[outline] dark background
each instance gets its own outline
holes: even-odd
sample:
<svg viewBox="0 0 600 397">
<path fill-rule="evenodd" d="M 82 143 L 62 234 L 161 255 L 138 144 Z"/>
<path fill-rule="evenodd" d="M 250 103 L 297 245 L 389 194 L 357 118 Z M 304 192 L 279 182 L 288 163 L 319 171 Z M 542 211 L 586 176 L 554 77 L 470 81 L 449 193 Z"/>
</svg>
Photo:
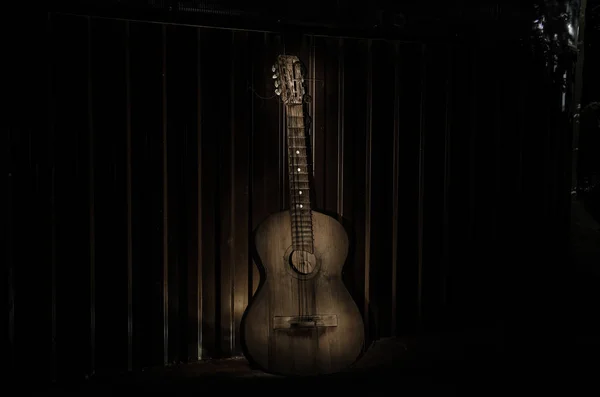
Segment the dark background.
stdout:
<svg viewBox="0 0 600 397">
<path fill-rule="evenodd" d="M 535 8 L 529 3 L 444 2 L 445 6 L 412 2 L 376 2 L 361 10 L 345 2 L 323 2 L 285 9 L 277 2 L 238 14 L 244 2 L 225 4 L 217 14 L 195 12 L 217 2 L 111 2 L 58 2 L 49 7 L 46 20 L 32 22 L 26 12 L 14 14 L 8 73 L 3 77 L 9 100 L 3 124 L 7 169 L 5 308 L 5 360 L 17 374 L 25 374 L 33 361 L 43 361 L 42 380 L 73 379 L 176 363 L 241 355 L 238 324 L 258 281 L 258 272 L 250 255 L 251 233 L 268 214 L 287 208 L 283 108 L 273 91 L 270 68 L 279 52 L 297 54 L 307 67 L 311 108 L 316 208 L 340 216 L 354 244 L 343 276 L 366 321 L 368 344 L 382 338 L 448 333 L 486 335 L 494 351 L 511 351 L 525 344 L 548 355 L 548 343 L 580 326 L 571 309 L 576 275 L 569 254 L 573 76 L 576 57 L 568 53 L 559 56 L 559 71 L 567 71 L 567 86 L 562 88 L 530 33 Z M 598 38 L 597 18 L 587 26 L 582 107 L 598 98 Z"/>
</svg>

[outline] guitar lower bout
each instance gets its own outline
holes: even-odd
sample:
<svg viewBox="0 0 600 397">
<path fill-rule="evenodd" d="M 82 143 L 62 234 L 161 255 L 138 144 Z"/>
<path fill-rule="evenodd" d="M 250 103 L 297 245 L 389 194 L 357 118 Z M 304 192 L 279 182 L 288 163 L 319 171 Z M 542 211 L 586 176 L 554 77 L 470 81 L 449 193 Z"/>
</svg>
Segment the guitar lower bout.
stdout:
<svg viewBox="0 0 600 397">
<path fill-rule="evenodd" d="M 313 252 L 293 249 L 290 217 L 290 213 L 286 211 L 271 215 L 257 227 L 255 235 L 256 261 L 263 271 L 261 286 L 252 299 L 242 320 L 242 340 L 245 353 L 249 360 L 267 372 L 288 375 L 309 375 L 339 372 L 353 363 L 362 351 L 364 340 L 364 325 L 359 309 L 342 282 L 341 273 L 348 251 L 348 237 L 343 227 L 336 219 L 315 211 L 311 212 L 314 237 Z"/>
</svg>

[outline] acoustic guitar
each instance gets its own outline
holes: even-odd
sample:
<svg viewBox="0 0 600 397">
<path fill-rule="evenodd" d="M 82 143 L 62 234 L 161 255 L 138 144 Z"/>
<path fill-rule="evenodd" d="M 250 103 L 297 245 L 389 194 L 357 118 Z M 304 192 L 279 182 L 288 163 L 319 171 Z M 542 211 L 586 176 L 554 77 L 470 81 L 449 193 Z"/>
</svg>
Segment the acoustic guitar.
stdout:
<svg viewBox="0 0 600 397">
<path fill-rule="evenodd" d="M 336 219 L 311 208 L 308 134 L 305 127 L 304 103 L 308 96 L 305 91 L 303 66 L 296 56 L 280 55 L 272 69 L 276 93 L 285 105 L 288 159 L 290 209 L 267 216 L 257 228 L 254 234 L 255 259 L 261 271 L 261 282 L 243 317 L 241 328 L 244 353 L 251 362 L 268 372 L 286 375 L 310 375 L 337 372 L 352 364 L 361 352 L 364 342 L 364 323 L 358 308 L 342 281 L 342 269 L 348 253 L 349 241 L 346 231 Z"/>
</svg>

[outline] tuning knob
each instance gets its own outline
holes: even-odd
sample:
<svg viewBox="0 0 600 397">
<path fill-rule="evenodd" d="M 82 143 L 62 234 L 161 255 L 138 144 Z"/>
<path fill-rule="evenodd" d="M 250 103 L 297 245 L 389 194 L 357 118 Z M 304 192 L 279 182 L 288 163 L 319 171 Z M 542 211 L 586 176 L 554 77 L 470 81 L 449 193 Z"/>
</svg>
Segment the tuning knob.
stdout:
<svg viewBox="0 0 600 397">
<path fill-rule="evenodd" d="M 274 82 L 274 86 L 277 87 L 279 87 L 279 80 L 275 80 Z"/>
<path fill-rule="evenodd" d="M 278 77 L 278 75 L 277 74 L 273 74 L 272 78 L 275 79 L 279 78 Z"/>
<path fill-rule="evenodd" d="M 281 90 L 277 88 L 276 90 L 275 88 L 275 94 L 279 96 L 281 94 Z"/>
<path fill-rule="evenodd" d="M 272 72 L 275 72 L 277 69 L 275 64 L 273 65 L 272 66 Z"/>
</svg>

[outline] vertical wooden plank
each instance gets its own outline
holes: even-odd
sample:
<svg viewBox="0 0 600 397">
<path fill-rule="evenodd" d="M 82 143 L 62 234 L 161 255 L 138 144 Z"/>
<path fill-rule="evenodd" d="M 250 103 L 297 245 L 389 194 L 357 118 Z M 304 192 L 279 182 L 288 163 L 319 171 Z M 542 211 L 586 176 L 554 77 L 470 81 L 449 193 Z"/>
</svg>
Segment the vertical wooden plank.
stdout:
<svg viewBox="0 0 600 397">
<path fill-rule="evenodd" d="M 469 103 L 470 114 L 467 128 L 468 134 L 468 149 L 469 153 L 468 162 L 468 200 L 469 205 L 468 214 L 468 228 L 465 234 L 470 248 L 466 254 L 463 263 L 465 278 L 462 285 L 463 291 L 460 307 L 463 314 L 462 320 L 465 324 L 472 325 L 475 319 L 467 314 L 476 307 L 477 303 L 473 298 L 478 286 L 474 285 L 476 268 L 475 262 L 481 251 L 477 244 L 480 239 L 477 235 L 478 231 L 478 222 L 480 206 L 479 202 L 480 186 L 486 182 L 479 180 L 479 169 L 485 165 L 479 164 L 479 151 L 478 144 L 480 143 L 481 135 L 478 130 L 480 119 L 479 112 L 485 112 L 483 103 L 486 97 L 485 90 L 480 85 L 484 84 L 485 68 L 486 62 L 481 62 L 484 49 L 480 47 L 472 49 L 471 57 L 472 71 L 470 84 L 471 96 Z M 483 299 L 479 295 L 478 300 Z"/>
<path fill-rule="evenodd" d="M 247 59 L 249 71 L 248 81 L 249 87 L 249 94 L 246 100 L 246 107 L 249 112 L 247 116 L 249 120 L 248 130 L 248 170 L 247 174 L 248 182 L 248 221 L 246 226 L 248 239 L 247 262 L 247 302 L 249 304 L 255 291 L 255 283 L 257 283 L 256 277 L 259 277 L 258 270 L 254 263 L 253 254 L 253 245 L 254 241 L 253 237 L 254 223 L 254 152 L 255 120 L 255 94 L 253 91 L 256 79 L 255 72 L 257 65 L 256 53 L 255 49 L 256 41 L 256 33 L 249 33 L 247 39 L 247 51 L 248 49 Z"/>
<path fill-rule="evenodd" d="M 131 54 L 130 21 L 125 21 L 126 36 L 125 63 L 126 107 L 126 196 L 127 240 L 127 370 L 132 372 L 133 368 L 134 329 L 133 308 L 133 235 L 132 210 L 132 125 L 131 102 Z"/>
<path fill-rule="evenodd" d="M 166 61 L 167 109 L 167 129 L 168 207 L 169 223 L 168 244 L 169 248 L 168 291 L 169 310 L 168 325 L 169 363 L 187 362 L 196 355 L 197 347 L 193 348 L 190 344 L 190 337 L 194 342 L 196 332 L 195 307 L 197 250 L 196 245 L 197 175 L 196 151 L 197 91 L 195 79 L 197 75 L 196 58 L 190 59 L 189 52 L 197 47 L 197 33 L 193 28 L 173 25 L 167 27 Z"/>
<path fill-rule="evenodd" d="M 49 227 L 50 247 L 50 343 L 50 381 L 57 381 L 57 369 L 58 365 L 56 341 L 56 333 L 57 329 L 56 324 L 56 216 L 55 193 L 55 152 L 56 118 L 56 60 L 54 55 L 56 52 L 56 33 L 54 16 L 49 17 L 49 35 L 51 39 L 50 49 L 52 50 L 52 57 L 49 68 L 50 94 L 51 100 L 49 101 L 50 107 L 48 137 L 48 163 L 50 171 L 50 223 Z"/>
<path fill-rule="evenodd" d="M 470 317 L 472 321 L 483 326 L 493 319 L 495 294 L 493 282 L 499 276 L 493 271 L 496 254 L 490 255 L 494 250 L 497 232 L 496 199 L 495 183 L 498 169 L 494 161 L 496 146 L 494 140 L 497 124 L 494 119 L 494 113 L 497 106 L 499 96 L 495 90 L 497 77 L 501 72 L 497 69 L 496 62 L 486 62 L 481 63 L 479 70 L 479 78 L 477 82 L 477 87 L 480 91 L 476 111 L 471 113 L 474 120 L 473 125 L 473 162 L 470 166 L 474 166 L 473 192 L 475 205 L 472 236 L 473 236 L 471 256 L 468 261 L 470 277 L 469 289 L 472 296 L 478 296 L 476 300 L 470 299 L 468 310 L 478 315 Z M 484 48 L 481 55 L 483 59 L 494 59 L 497 53 L 495 49 Z M 485 125 L 487 133 L 481 133 Z M 487 265 L 481 266 L 482 258 Z"/>
<path fill-rule="evenodd" d="M 4 197 L 3 215 L 0 233 L 6 252 L 2 268 L 2 296 L 0 300 L 6 310 L 1 321 L 2 351 L 9 368 L 5 373 L 6 380 L 17 382 L 16 374 L 23 381 L 28 381 L 27 370 L 30 366 L 30 357 L 35 356 L 49 357 L 50 340 L 47 335 L 50 328 L 48 299 L 49 295 L 49 260 L 48 184 L 49 176 L 47 172 L 48 134 L 52 124 L 52 102 L 48 103 L 50 120 L 44 120 L 44 115 L 39 113 L 44 100 L 43 96 L 31 95 L 40 89 L 38 77 L 42 78 L 52 74 L 52 53 L 45 59 L 41 47 L 52 48 L 52 39 L 46 36 L 41 38 L 38 29 L 23 29 L 25 18 L 14 15 L 8 23 L 15 28 L 9 32 L 14 36 L 18 34 L 19 40 L 6 40 L 4 48 L 4 71 L 2 79 L 3 95 L 11 99 L 3 102 L 3 120 L 0 129 L 3 145 Z M 48 381 L 48 370 L 37 375 L 38 381 Z M 46 33 L 50 33 L 55 27 L 54 21 L 47 20 Z M 45 87 L 48 99 L 53 98 L 52 85 Z M 48 63 L 48 70 L 40 70 L 40 61 Z"/>
<path fill-rule="evenodd" d="M 86 17 L 65 17 L 60 24 L 57 40 L 60 45 L 59 54 L 60 63 L 57 72 L 57 123 L 55 140 L 56 146 L 56 181 L 56 257 L 57 341 L 59 372 L 59 378 L 82 379 L 89 370 L 89 316 L 90 312 L 89 299 L 89 200 L 88 122 L 87 117 L 87 82 L 88 42 Z"/>
<path fill-rule="evenodd" d="M 317 82 L 324 92 L 321 106 L 323 110 L 323 125 L 321 129 L 322 140 L 320 144 L 323 148 L 321 156 L 323 165 L 323 183 L 319 189 L 323 189 L 323 201 L 320 205 L 326 212 L 338 214 L 339 180 L 340 155 L 338 151 L 342 147 L 339 126 L 339 82 L 338 72 L 339 64 L 339 39 L 328 38 L 322 40 L 317 57 L 322 59 L 320 66 L 323 70 L 318 73 L 323 79 Z"/>
<path fill-rule="evenodd" d="M 165 363 L 181 363 L 180 342 L 183 335 L 179 317 L 182 304 L 180 300 L 180 287 L 179 278 L 181 261 L 185 262 L 186 254 L 185 245 L 186 233 L 181 231 L 180 212 L 181 208 L 185 208 L 185 204 L 180 198 L 182 171 L 182 164 L 185 160 L 185 152 L 180 140 L 185 140 L 186 130 L 182 120 L 186 115 L 179 100 L 183 97 L 183 92 L 178 83 L 178 78 L 184 76 L 186 72 L 180 69 L 177 48 L 184 48 L 186 44 L 181 34 L 182 27 L 171 25 L 163 25 L 163 126 L 163 168 L 164 198 L 165 229 L 168 229 L 163 236 L 165 247 L 165 268 L 163 268 L 166 288 L 166 315 L 165 324 L 166 334 Z"/>
<path fill-rule="evenodd" d="M 216 308 L 217 302 L 215 287 L 215 265 L 217 252 L 216 247 L 217 241 L 215 227 L 218 218 L 215 214 L 216 205 L 214 195 L 216 184 L 216 142 L 217 136 L 210 122 L 213 104 L 209 90 L 209 83 L 211 78 L 209 65 L 211 57 L 210 36 L 210 31 L 202 29 L 200 34 L 201 42 L 200 56 L 202 60 L 201 77 L 201 104 L 202 123 L 201 148 L 202 188 L 201 207 L 202 269 L 202 342 L 203 356 L 210 357 L 216 357 Z"/>
<path fill-rule="evenodd" d="M 14 250 L 15 240 L 13 236 L 15 227 L 13 217 L 14 209 L 14 191 L 13 184 L 14 162 L 12 154 L 13 142 L 11 131 L 7 128 L 5 135 L 3 158 L 7 160 L 6 201 L 6 210 L 4 227 L 6 227 L 6 264 L 7 268 L 6 289 L 8 292 L 7 304 L 8 312 L 8 334 L 7 359 L 10 369 L 9 375 L 13 375 L 19 372 L 16 364 L 15 331 L 15 277 Z"/>
<path fill-rule="evenodd" d="M 197 120 L 196 130 L 197 148 L 197 205 L 196 209 L 197 219 L 197 278 L 189 278 L 197 283 L 195 287 L 197 296 L 196 321 L 197 332 L 196 353 L 197 359 L 200 360 L 204 358 L 203 351 L 203 286 L 203 218 L 202 207 L 203 209 L 203 179 L 202 174 L 203 170 L 202 139 L 203 120 L 202 113 L 203 108 L 202 93 L 202 72 L 201 29 L 196 28 L 196 54 L 197 64 L 196 68 L 197 72 L 196 76 Z"/>
<path fill-rule="evenodd" d="M 182 46 L 185 50 L 180 53 L 180 63 L 187 66 L 180 82 L 185 85 L 183 100 L 187 102 L 184 107 L 185 111 L 185 120 L 184 133 L 179 141 L 185 154 L 182 166 L 182 177 L 179 196 L 186 213 L 179 213 L 179 224 L 182 231 L 185 235 L 185 261 L 180 261 L 181 268 L 179 282 L 180 288 L 184 290 L 179 293 L 179 298 L 181 302 L 179 327 L 181 339 L 180 343 L 181 359 L 187 362 L 197 361 L 199 357 L 199 309 L 199 284 L 201 280 L 199 272 L 199 255 L 201 248 L 199 244 L 198 203 L 200 199 L 200 188 L 198 184 L 199 160 L 198 142 L 199 138 L 198 85 L 198 30 L 194 28 L 186 28 L 184 32 L 186 45 Z M 189 60 L 191 52 L 194 56 Z"/>
<path fill-rule="evenodd" d="M 281 137 L 280 132 L 281 108 L 278 97 L 274 94 L 274 90 L 271 67 L 276 60 L 277 53 L 281 45 L 281 37 L 266 33 L 252 35 L 254 59 L 253 87 L 252 85 L 254 114 L 252 150 L 253 165 L 252 170 L 253 187 L 252 208 L 252 231 L 270 214 L 280 210 L 283 203 L 280 186 L 280 173 L 287 174 L 280 169 Z M 260 279 L 259 270 L 255 264 L 253 272 L 253 278 L 252 288 L 254 294 L 258 287 Z"/>
<path fill-rule="evenodd" d="M 367 86 L 366 91 L 366 116 L 365 165 L 365 220 L 364 231 L 365 247 L 364 259 L 365 263 L 364 274 L 364 320 L 367 326 L 365 337 L 369 341 L 370 317 L 369 309 L 370 301 L 370 286 L 371 264 L 371 197 L 372 189 L 371 174 L 372 152 L 372 131 L 373 123 L 372 116 L 373 108 L 372 104 L 373 98 L 372 92 L 373 86 L 372 44 L 372 40 L 368 40 L 367 45 L 367 71 L 366 82 Z"/>
<path fill-rule="evenodd" d="M 201 72 L 202 88 L 201 94 L 202 108 L 202 190 L 203 286 L 203 344 L 205 356 L 216 357 L 221 355 L 223 345 L 229 343 L 224 341 L 221 317 L 223 301 L 222 274 L 223 255 L 226 251 L 227 239 L 223 240 L 224 233 L 222 229 L 229 224 L 228 219 L 223 219 L 228 208 L 221 200 L 222 190 L 228 179 L 222 177 L 228 173 L 222 168 L 227 166 L 227 160 L 221 152 L 223 141 L 229 137 L 228 125 L 229 117 L 229 92 L 227 88 L 230 64 L 228 55 L 222 60 L 222 49 L 227 48 L 230 42 L 224 41 L 231 36 L 226 33 L 228 32 L 202 29 L 202 68 Z M 224 77 L 218 79 L 214 76 Z"/>
<path fill-rule="evenodd" d="M 445 110 L 444 147 L 444 162 L 443 185 L 443 207 L 442 212 L 443 234 L 442 238 L 443 248 L 442 256 L 443 260 L 442 267 L 442 279 L 441 292 L 442 306 L 445 311 L 448 307 L 448 280 L 450 268 L 450 223 L 449 225 L 450 203 L 451 165 L 452 164 L 451 155 L 451 151 L 452 141 L 451 137 L 452 131 L 452 113 L 453 73 L 453 56 L 452 47 L 446 48 L 447 54 L 447 74 L 445 84 L 445 102 L 444 106 Z"/>
<path fill-rule="evenodd" d="M 374 264 L 370 270 L 370 279 L 371 289 L 370 298 L 373 317 L 371 322 L 374 326 L 372 335 L 374 339 L 389 336 L 391 317 L 391 305 L 392 285 L 389 281 L 393 273 L 393 236 L 393 207 L 394 129 L 394 79 L 395 75 L 393 47 L 385 42 L 377 41 L 372 44 L 372 118 L 372 146 L 371 151 L 373 155 L 371 169 L 372 179 L 370 204 L 371 212 L 370 225 L 371 234 L 370 261 Z"/>
<path fill-rule="evenodd" d="M 234 333 L 233 340 L 232 356 L 241 354 L 240 328 L 242 315 L 248 303 L 248 259 L 250 235 L 246 226 L 249 224 L 248 217 L 251 210 L 249 206 L 249 174 L 248 170 L 250 166 L 249 157 L 250 148 L 249 143 L 249 114 L 248 110 L 249 98 L 249 91 L 246 84 L 251 76 L 251 67 L 248 61 L 248 32 L 233 34 L 232 53 L 232 78 L 231 82 L 232 108 L 231 112 L 232 122 L 233 148 L 233 187 L 232 191 L 233 215 L 233 248 L 232 261 L 233 269 L 232 310 L 233 320 L 232 329 Z"/>
<path fill-rule="evenodd" d="M 185 26 L 167 26 L 166 76 L 168 113 L 167 134 L 168 201 L 169 229 L 168 238 L 169 252 L 168 287 L 169 313 L 168 324 L 169 362 L 185 362 L 198 360 L 197 304 L 198 282 L 198 223 L 198 173 L 197 153 L 198 125 L 198 72 L 197 67 L 198 31 L 193 28 Z M 190 58 L 190 51 L 194 51 L 194 57 Z"/>
<path fill-rule="evenodd" d="M 96 356 L 96 282 L 95 278 L 96 274 L 95 231 L 95 196 L 94 157 L 94 128 L 93 107 L 92 46 L 92 24 L 91 17 L 88 17 L 87 24 L 87 91 L 88 98 L 87 103 L 88 133 L 89 133 L 88 152 L 88 168 L 89 220 L 89 256 L 90 276 L 89 280 L 90 318 L 90 367 L 89 372 L 92 376 L 95 372 Z"/>
<path fill-rule="evenodd" d="M 312 158 L 310 164 L 312 165 L 313 179 L 315 175 L 315 166 L 317 157 L 317 128 L 319 127 L 317 114 L 321 112 L 316 110 L 318 109 L 317 99 L 320 95 L 317 92 L 317 65 L 316 44 L 317 40 L 315 36 L 312 35 L 307 37 L 308 45 L 308 54 L 309 68 L 308 75 L 310 79 L 310 92 L 312 96 L 312 100 L 310 104 L 310 114 L 311 122 L 310 133 Z M 322 192 L 317 194 L 316 190 L 313 194 L 317 205 L 322 201 L 317 198 L 322 196 Z M 319 191 L 323 189 L 315 189 Z"/>
<path fill-rule="evenodd" d="M 234 258 L 235 242 L 234 244 L 235 216 L 234 199 L 236 192 L 234 176 L 235 170 L 235 150 L 234 145 L 235 139 L 234 134 L 236 121 L 233 116 L 235 107 L 233 90 L 235 86 L 234 77 L 232 73 L 234 65 L 232 55 L 236 32 L 226 32 L 215 36 L 215 41 L 221 42 L 223 47 L 229 49 L 226 56 L 221 56 L 221 71 L 227 82 L 223 84 L 222 92 L 212 99 L 224 110 L 219 112 L 223 127 L 220 132 L 219 153 L 219 189 L 218 194 L 220 206 L 220 243 L 219 247 L 221 256 L 218 286 L 220 290 L 218 298 L 220 302 L 218 315 L 220 319 L 220 333 L 219 344 L 221 356 L 227 357 L 231 355 L 233 348 L 233 295 L 235 265 Z M 219 120 L 215 120 L 215 124 L 219 124 Z"/>
<path fill-rule="evenodd" d="M 390 336 L 396 336 L 397 324 L 397 298 L 396 294 L 398 269 L 398 242 L 399 196 L 399 158 L 400 154 L 399 150 L 400 120 L 400 84 L 401 80 L 399 63 L 400 49 L 400 43 L 395 43 L 393 49 L 394 90 L 393 127 L 393 140 L 392 149 L 393 153 L 392 166 L 392 256 L 391 295 L 391 310 L 390 317 L 391 321 Z"/>
<path fill-rule="evenodd" d="M 96 369 L 98 374 L 127 369 L 128 349 L 128 301 L 127 248 L 128 240 L 127 217 L 127 129 L 126 32 L 125 22 L 102 19 L 92 19 L 91 34 L 93 51 L 91 55 L 91 67 L 93 90 L 93 125 L 94 228 L 95 262 L 95 348 Z"/>
<path fill-rule="evenodd" d="M 423 295 L 423 239 L 424 233 L 423 229 L 424 185 L 425 177 L 424 172 L 425 156 L 424 147 L 425 141 L 426 93 L 425 84 L 426 80 L 427 60 L 427 48 L 424 43 L 421 47 L 422 62 L 421 69 L 421 81 L 420 110 L 419 147 L 418 196 L 418 227 L 417 231 L 418 235 L 418 243 L 417 247 L 418 253 L 418 278 L 417 282 L 418 287 L 417 298 L 418 324 L 419 329 L 422 325 L 423 309 L 422 305 Z"/>
<path fill-rule="evenodd" d="M 215 349 L 211 357 L 222 357 L 231 355 L 232 345 L 232 327 L 233 251 L 232 243 L 233 225 L 233 215 L 232 194 L 234 194 L 233 177 L 232 126 L 233 120 L 231 116 L 231 51 L 221 52 L 221 48 L 231 49 L 232 39 L 232 32 L 224 31 L 209 31 L 206 36 L 210 41 L 206 54 L 205 71 L 207 78 L 203 81 L 207 100 L 203 103 L 207 106 L 204 120 L 207 127 L 206 134 L 216 135 L 213 142 L 213 162 L 212 169 L 214 174 L 213 201 L 213 206 L 216 217 L 214 221 L 215 251 L 214 256 L 214 275 L 212 281 L 214 288 L 214 339 Z M 215 79 L 216 74 L 223 78 Z"/>
<path fill-rule="evenodd" d="M 158 25 L 130 23 L 131 59 L 130 63 L 131 93 L 132 161 L 132 191 L 133 257 L 134 325 L 134 355 L 137 359 L 139 366 L 160 365 L 164 364 L 164 291 L 164 238 L 163 225 L 164 219 L 163 142 L 162 55 L 162 28 Z"/>
<path fill-rule="evenodd" d="M 163 247 L 162 252 L 163 256 L 162 269 L 162 301 L 163 305 L 162 309 L 163 319 L 163 362 L 166 366 L 169 361 L 169 262 L 169 219 L 168 215 L 169 211 L 168 198 L 168 173 L 167 110 L 167 42 L 167 24 L 162 24 L 162 77 L 161 81 L 162 109 L 162 198 L 162 241 Z"/>
<path fill-rule="evenodd" d="M 311 105 L 312 129 L 312 141 L 313 157 L 314 161 L 312 167 L 314 182 L 314 195 L 316 200 L 313 204 L 314 208 L 321 209 L 326 209 L 327 186 L 328 178 L 327 171 L 329 164 L 327 156 L 329 148 L 326 145 L 327 140 L 326 123 L 326 116 L 327 108 L 325 82 L 325 75 L 326 39 L 312 36 L 312 41 L 310 62 L 312 67 L 310 78 L 311 93 L 312 99 Z"/>
<path fill-rule="evenodd" d="M 444 190 L 445 157 L 446 109 L 446 97 L 447 53 L 446 48 L 440 44 L 431 44 L 428 48 L 429 52 L 427 65 L 425 91 L 426 91 L 423 148 L 424 153 L 423 212 L 422 301 L 422 306 L 424 325 L 431 330 L 437 330 L 445 324 L 442 320 L 442 298 L 444 258 L 443 248 Z"/>
<path fill-rule="evenodd" d="M 343 214 L 348 220 L 350 247 L 348 262 L 349 271 L 344 273 L 344 280 L 365 319 L 364 309 L 370 304 L 365 298 L 364 282 L 365 266 L 365 208 L 364 204 L 366 175 L 365 171 L 366 157 L 365 145 L 366 141 L 366 128 L 367 122 L 365 102 L 356 98 L 367 99 L 365 79 L 367 73 L 366 54 L 366 42 L 361 40 L 345 40 L 344 59 L 353 59 L 353 62 L 344 62 L 344 83 L 344 133 Z"/>
<path fill-rule="evenodd" d="M 338 42 L 337 51 L 338 55 L 337 70 L 337 84 L 338 88 L 337 97 L 338 95 L 337 101 L 338 105 L 337 110 L 337 190 L 337 212 L 341 221 L 344 216 L 344 155 L 345 149 L 344 140 L 345 132 L 344 125 L 345 116 L 344 112 L 345 108 L 345 100 L 344 89 L 345 85 L 344 62 L 344 39 L 340 38 Z"/>
<path fill-rule="evenodd" d="M 467 217 L 469 213 L 471 204 L 465 194 L 469 191 L 470 169 L 470 121 L 474 114 L 470 105 L 474 95 L 473 88 L 477 85 L 472 81 L 474 62 L 471 61 L 473 48 L 457 45 L 455 59 L 456 64 L 452 74 L 455 81 L 462 81 L 466 83 L 459 89 L 455 89 L 452 94 L 452 128 L 456 131 L 462 131 L 458 134 L 453 134 L 450 142 L 451 160 L 451 172 L 450 177 L 452 182 L 447 198 L 449 202 L 448 222 L 451 231 L 448 236 L 449 241 L 448 254 L 450 258 L 461 258 L 460 265 L 453 265 L 448 275 L 447 294 L 448 309 L 452 312 L 452 316 L 458 323 L 462 323 L 463 317 L 472 315 L 462 310 L 464 302 L 470 299 L 468 291 L 468 264 L 466 259 L 472 248 L 469 237 L 469 223 Z"/>
<path fill-rule="evenodd" d="M 26 207 L 32 195 L 23 183 L 30 177 L 30 170 L 23 163 L 30 160 L 31 150 L 25 139 L 27 128 L 21 115 L 25 111 L 30 110 L 23 102 L 23 96 L 18 92 L 28 90 L 18 86 L 23 82 L 24 71 L 19 68 L 28 60 L 19 57 L 25 55 L 13 43 L 7 42 L 7 53 L 11 55 L 5 64 L 6 68 L 2 82 L 4 94 L 12 99 L 4 107 L 5 113 L 0 132 L 4 138 L 2 151 L 6 174 L 4 194 L 6 198 L 3 210 L 3 221 L 0 225 L 0 236 L 5 242 L 6 257 L 5 261 L 6 271 L 2 276 L 3 294 L 1 301 L 7 309 L 7 315 L 0 323 L 3 329 L 0 334 L 4 340 L 1 348 L 6 346 L 6 350 L 2 349 L 9 367 L 8 377 L 12 378 L 20 373 L 23 367 L 20 356 L 29 353 L 27 345 L 21 346 L 18 339 L 22 331 L 31 327 L 23 321 L 25 327 L 20 327 L 18 311 L 28 312 L 27 293 L 19 297 L 20 283 L 19 264 L 23 265 L 30 260 L 31 250 L 27 250 L 27 232 L 23 226 L 31 223 L 29 214 L 35 210 L 36 206 Z M 51 34 L 52 24 L 49 14 L 46 26 L 46 34 Z M 51 56 L 48 60 L 48 76 L 52 77 Z M 52 89 L 50 85 L 47 94 L 49 99 L 48 103 L 51 107 Z M 33 281 L 25 278 L 21 291 L 27 291 L 27 281 Z M 46 42 L 50 49 L 52 43 Z M 36 327 L 40 327 L 37 320 Z"/>
</svg>

